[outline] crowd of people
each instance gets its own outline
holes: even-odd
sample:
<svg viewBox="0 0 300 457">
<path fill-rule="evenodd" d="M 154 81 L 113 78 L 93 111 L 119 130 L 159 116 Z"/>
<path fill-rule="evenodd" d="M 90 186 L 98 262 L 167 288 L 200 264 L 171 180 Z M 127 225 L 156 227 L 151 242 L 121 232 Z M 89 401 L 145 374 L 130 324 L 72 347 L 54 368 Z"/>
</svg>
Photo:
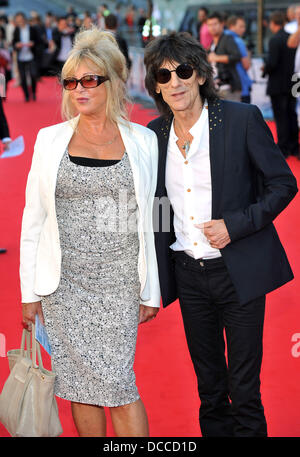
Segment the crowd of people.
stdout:
<svg viewBox="0 0 300 457">
<path fill-rule="evenodd" d="M 115 34 L 120 47 L 125 55 L 129 68 L 130 60 L 128 54 L 128 46 L 126 41 L 117 30 L 125 24 L 128 30 L 134 29 L 140 33 L 146 18 L 145 12 L 141 9 L 136 11 L 134 7 L 129 7 L 125 15 L 121 15 L 118 6 L 112 14 L 105 3 L 99 7 L 97 15 L 87 11 L 83 14 L 78 15 L 71 6 L 66 15 L 59 17 L 54 15 L 49 11 L 43 19 L 37 12 L 31 11 L 29 18 L 21 11 L 10 17 L 0 15 L 0 72 L 4 74 L 7 82 L 13 78 L 16 84 L 22 87 L 25 101 L 36 100 L 36 88 L 38 80 L 44 75 L 58 75 L 72 47 L 75 34 L 82 28 L 88 29 L 95 24 L 102 30 L 108 29 Z"/>
<path fill-rule="evenodd" d="M 278 138 L 278 144 L 285 157 L 292 155 L 299 158 L 298 123 L 297 114 L 297 99 L 291 90 L 296 79 L 292 76 L 300 73 L 300 5 L 292 5 L 287 8 L 286 12 L 280 11 L 275 11 L 269 16 L 268 25 L 272 35 L 269 41 L 267 54 L 264 59 L 264 64 L 261 69 L 263 77 L 268 77 L 266 93 L 270 97 Z M 251 89 L 253 82 L 250 78 L 248 72 L 251 65 L 251 53 L 243 38 L 246 31 L 246 22 L 243 16 L 230 16 L 225 19 L 220 13 L 209 13 L 205 7 L 199 7 L 197 21 L 192 21 L 189 25 L 189 32 L 196 37 L 208 53 L 208 60 L 214 68 L 215 82 L 219 95 L 225 99 L 251 103 Z"/>
</svg>

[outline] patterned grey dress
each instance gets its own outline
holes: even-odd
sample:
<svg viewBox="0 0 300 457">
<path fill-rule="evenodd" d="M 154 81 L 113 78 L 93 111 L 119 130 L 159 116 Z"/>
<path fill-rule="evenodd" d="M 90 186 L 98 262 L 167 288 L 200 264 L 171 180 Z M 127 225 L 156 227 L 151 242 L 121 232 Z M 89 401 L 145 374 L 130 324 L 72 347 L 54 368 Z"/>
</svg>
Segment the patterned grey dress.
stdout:
<svg viewBox="0 0 300 457">
<path fill-rule="evenodd" d="M 63 155 L 58 172 L 55 197 L 62 256 L 60 284 L 56 292 L 41 298 L 46 327 L 51 346 L 53 369 L 56 373 L 55 394 L 64 399 L 81 403 L 113 407 L 131 403 L 139 399 L 133 368 L 138 324 L 140 285 L 138 274 L 138 261 L 139 243 L 136 225 L 137 206 L 132 173 L 127 152 L 118 163 L 110 166 L 85 166 L 72 163 L 67 150 Z"/>
</svg>

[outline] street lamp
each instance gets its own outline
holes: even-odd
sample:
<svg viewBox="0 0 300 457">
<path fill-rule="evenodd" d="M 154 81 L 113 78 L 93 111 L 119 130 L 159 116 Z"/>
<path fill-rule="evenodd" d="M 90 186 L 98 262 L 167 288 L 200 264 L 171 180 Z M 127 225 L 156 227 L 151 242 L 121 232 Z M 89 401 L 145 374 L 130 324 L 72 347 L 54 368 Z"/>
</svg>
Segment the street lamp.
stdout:
<svg viewBox="0 0 300 457">
<path fill-rule="evenodd" d="M 264 0 L 258 0 L 257 3 L 257 48 L 258 54 L 262 55 L 264 50 L 263 45 L 263 30 L 264 10 Z"/>
</svg>

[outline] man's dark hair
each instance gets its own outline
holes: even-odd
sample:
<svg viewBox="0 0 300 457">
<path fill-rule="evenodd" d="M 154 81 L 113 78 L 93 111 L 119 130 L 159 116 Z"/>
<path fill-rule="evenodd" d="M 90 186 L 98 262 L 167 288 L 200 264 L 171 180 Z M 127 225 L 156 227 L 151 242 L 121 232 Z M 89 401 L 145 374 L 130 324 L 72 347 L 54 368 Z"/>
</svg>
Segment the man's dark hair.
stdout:
<svg viewBox="0 0 300 457">
<path fill-rule="evenodd" d="M 223 23 L 224 21 L 224 17 L 218 12 L 213 12 L 206 18 L 209 19 L 216 19 L 220 22 Z"/>
<path fill-rule="evenodd" d="M 18 16 L 22 16 L 24 20 L 25 19 L 26 20 L 27 18 L 24 12 L 23 11 L 19 11 L 15 13 L 14 18 L 16 18 Z"/>
<path fill-rule="evenodd" d="M 157 107 L 160 113 L 168 117 L 172 112 L 168 105 L 163 99 L 161 93 L 157 94 L 156 90 L 157 84 L 155 74 L 165 61 L 183 63 L 188 63 L 193 66 L 199 77 L 205 77 L 205 83 L 200 87 L 199 85 L 199 91 L 203 101 L 205 99 L 212 100 L 217 98 L 213 78 L 213 71 L 212 67 L 207 60 L 207 54 L 205 50 L 199 42 L 187 32 L 173 32 L 169 34 L 160 36 L 150 42 L 146 47 L 144 61 L 146 68 L 146 72 L 145 85 L 150 95 L 155 101 Z"/>
<path fill-rule="evenodd" d="M 114 14 L 110 14 L 104 17 L 106 18 L 104 19 L 106 28 L 111 30 L 115 30 L 117 27 L 118 22 L 117 18 Z"/>
<path fill-rule="evenodd" d="M 208 9 L 206 7 L 202 6 L 201 5 L 198 9 L 198 11 L 204 11 L 204 12 L 206 15 L 207 17 L 208 13 Z"/>
<path fill-rule="evenodd" d="M 233 15 L 229 16 L 226 22 L 227 27 L 235 26 L 240 19 L 246 23 L 246 21 L 244 17 L 239 15 Z"/>
<path fill-rule="evenodd" d="M 276 11 L 272 13 L 270 17 L 270 22 L 272 21 L 273 23 L 282 27 L 285 25 L 286 21 L 286 17 L 284 13 L 280 11 Z"/>
</svg>

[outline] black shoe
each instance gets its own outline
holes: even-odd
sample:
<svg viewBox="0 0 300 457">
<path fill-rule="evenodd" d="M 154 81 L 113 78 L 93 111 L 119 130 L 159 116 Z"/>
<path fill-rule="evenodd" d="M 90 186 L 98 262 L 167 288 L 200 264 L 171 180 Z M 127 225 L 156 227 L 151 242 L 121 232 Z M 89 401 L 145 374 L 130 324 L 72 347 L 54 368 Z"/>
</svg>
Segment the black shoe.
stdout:
<svg viewBox="0 0 300 457">
<path fill-rule="evenodd" d="M 2 248 L 0 248 L 0 254 L 5 253 L 6 253 L 6 249 Z"/>
</svg>

